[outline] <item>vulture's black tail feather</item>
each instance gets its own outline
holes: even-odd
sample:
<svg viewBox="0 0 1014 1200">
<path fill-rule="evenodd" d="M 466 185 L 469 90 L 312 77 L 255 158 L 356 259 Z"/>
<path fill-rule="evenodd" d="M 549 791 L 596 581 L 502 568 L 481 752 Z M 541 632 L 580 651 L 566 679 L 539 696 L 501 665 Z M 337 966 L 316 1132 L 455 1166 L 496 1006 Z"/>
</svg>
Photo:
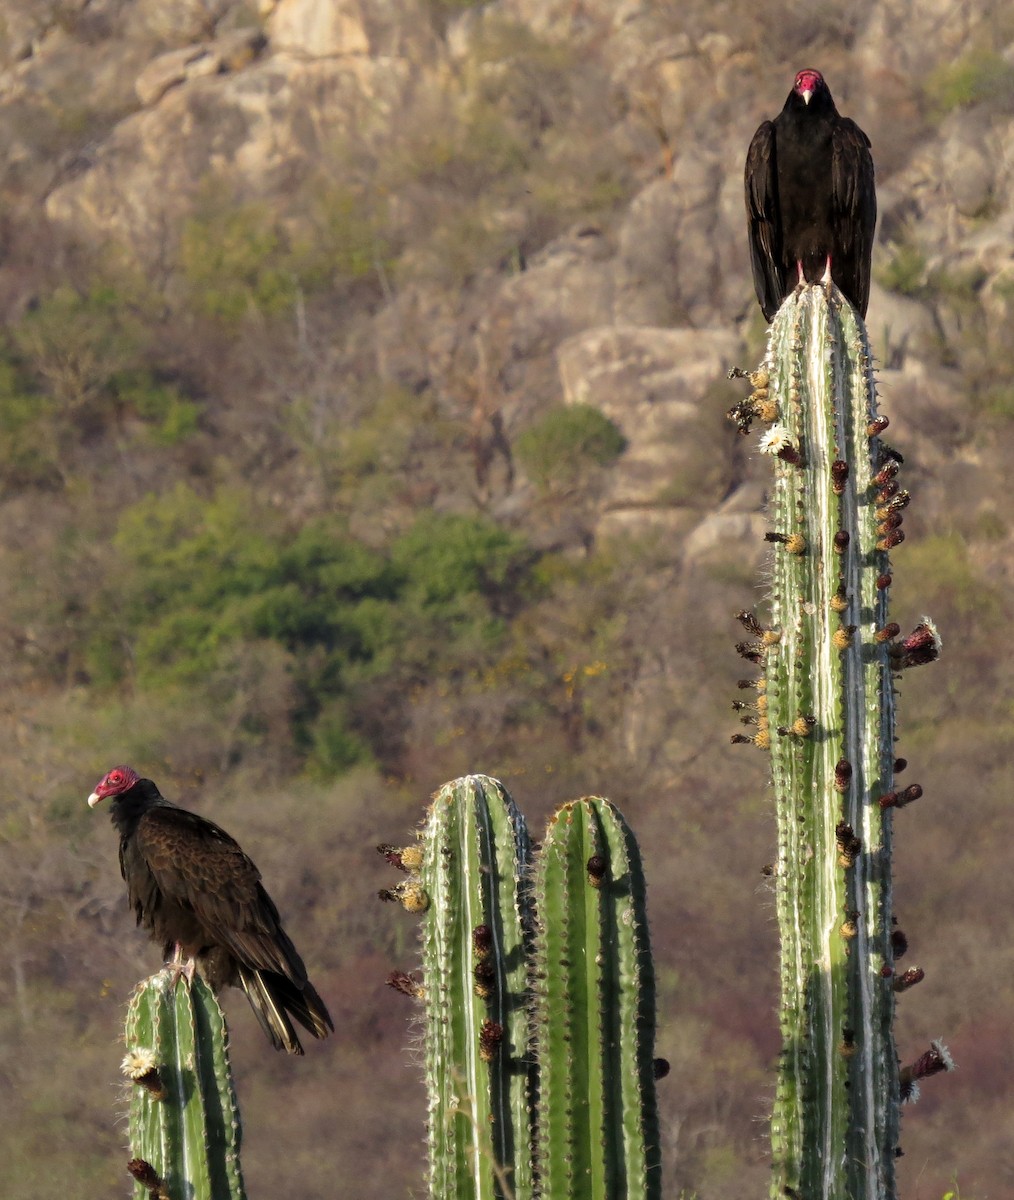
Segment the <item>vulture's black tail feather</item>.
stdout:
<svg viewBox="0 0 1014 1200">
<path fill-rule="evenodd" d="M 251 969 L 239 964 L 239 981 L 262 1028 L 276 1049 L 283 1049 L 292 1054 L 302 1055 L 304 1051 L 290 1019 L 290 1014 L 316 1038 L 325 1038 L 334 1027 L 330 1014 L 314 988 L 308 981 L 299 988 L 281 974 L 266 970 Z"/>
</svg>

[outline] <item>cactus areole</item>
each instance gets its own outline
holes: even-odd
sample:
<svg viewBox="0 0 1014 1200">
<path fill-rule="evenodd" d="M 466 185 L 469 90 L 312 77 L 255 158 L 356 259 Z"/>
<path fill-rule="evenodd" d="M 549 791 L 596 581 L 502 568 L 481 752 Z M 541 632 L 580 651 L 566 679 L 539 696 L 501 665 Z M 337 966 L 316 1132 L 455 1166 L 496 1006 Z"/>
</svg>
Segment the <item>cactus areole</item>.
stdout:
<svg viewBox="0 0 1014 1200">
<path fill-rule="evenodd" d="M 869 297 L 871 259 L 876 218 L 874 167 L 868 138 L 855 122 L 840 115 L 821 72 L 809 69 L 798 72 L 780 115 L 762 123 L 751 140 L 744 172 L 752 271 L 758 300 L 768 322 L 799 282 L 833 281 L 864 317 Z"/>
</svg>

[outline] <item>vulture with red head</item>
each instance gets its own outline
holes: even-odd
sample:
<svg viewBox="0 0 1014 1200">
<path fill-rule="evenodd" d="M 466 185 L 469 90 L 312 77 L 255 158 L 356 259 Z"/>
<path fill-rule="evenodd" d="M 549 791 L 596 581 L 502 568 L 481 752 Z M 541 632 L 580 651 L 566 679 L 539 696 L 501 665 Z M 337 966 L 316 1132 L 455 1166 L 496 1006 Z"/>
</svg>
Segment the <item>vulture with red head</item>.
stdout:
<svg viewBox="0 0 1014 1200">
<path fill-rule="evenodd" d="M 814 69 L 800 70 L 779 116 L 762 123 L 752 139 L 746 160 L 745 187 L 753 281 L 759 302 L 768 322 L 797 285 L 833 281 L 852 305 L 865 317 L 869 298 L 871 260 L 876 218 L 874 167 L 868 138 L 855 122 L 839 114 L 823 76 Z"/>
<path fill-rule="evenodd" d="M 237 842 L 215 823 L 166 801 L 152 780 L 141 778 L 131 767 L 119 766 L 107 772 L 88 799 L 90 807 L 109 799 L 111 819 L 120 836 L 119 861 L 136 921 L 162 946 L 164 955 L 192 975 L 195 968 L 215 990 L 229 984 L 243 988 L 262 1028 L 275 1047 L 296 1055 L 304 1053 L 293 1025 L 293 1018 L 316 1038 L 325 1038 L 334 1027 L 330 1014 L 308 978 L 303 961 L 281 925 L 278 911 L 262 884 L 259 871 Z"/>
</svg>

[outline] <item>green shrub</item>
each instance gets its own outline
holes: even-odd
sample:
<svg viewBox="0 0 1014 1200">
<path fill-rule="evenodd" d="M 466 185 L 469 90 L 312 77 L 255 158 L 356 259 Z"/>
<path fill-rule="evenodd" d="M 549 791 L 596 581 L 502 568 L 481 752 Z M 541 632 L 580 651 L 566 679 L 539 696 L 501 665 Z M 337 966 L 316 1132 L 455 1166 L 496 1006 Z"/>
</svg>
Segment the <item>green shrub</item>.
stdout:
<svg viewBox="0 0 1014 1200">
<path fill-rule="evenodd" d="M 896 246 L 889 262 L 877 272 L 878 280 L 885 289 L 907 296 L 917 296 L 925 288 L 927 260 L 923 251 L 913 244 L 906 241 Z"/>
<path fill-rule="evenodd" d="M 515 449 L 517 458 L 540 491 L 556 493 L 571 490 L 592 468 L 610 466 L 626 449 L 627 441 L 616 425 L 597 409 L 589 405 L 578 404 L 554 409 L 518 438 Z"/>
<path fill-rule="evenodd" d="M 185 396 L 177 385 L 157 380 L 148 370 L 130 374 L 117 382 L 117 393 L 123 405 L 132 410 L 147 426 L 147 436 L 154 445 L 168 447 L 180 443 L 197 431 L 202 406 Z"/>
<path fill-rule="evenodd" d="M 955 62 L 942 65 L 930 74 L 925 85 L 926 94 L 932 108 L 940 117 L 956 109 L 986 102 L 1003 113 L 1014 109 L 1014 67 L 999 53 L 991 49 L 981 48 L 969 52 Z"/>
<path fill-rule="evenodd" d="M 66 285 L 56 288 L 11 330 L 11 341 L 25 369 L 64 412 L 104 418 L 117 408 L 116 378 L 140 364 L 149 336 L 130 299 L 114 286 L 98 283 L 85 293 Z"/>
<path fill-rule="evenodd" d="M 243 686 L 255 699 L 236 735 L 278 718 L 278 706 L 267 705 L 257 684 L 264 670 L 249 671 L 264 659 L 276 677 L 283 670 L 292 684 L 291 735 L 317 775 L 332 774 L 369 759 L 375 748 L 356 722 L 359 695 L 401 695 L 428 680 L 436 666 L 453 673 L 481 665 L 504 636 L 506 617 L 525 601 L 532 555 L 523 540 L 483 518 L 425 513 L 383 553 L 356 540 L 339 517 L 318 517 L 291 535 L 282 519 L 242 489 L 221 489 L 207 500 L 182 483 L 168 493 L 150 495 L 123 513 L 114 541 L 121 563 L 106 592 L 94 600 L 88 661 L 95 682 L 117 683 L 132 672 L 140 686 L 162 696 L 184 690 L 209 694 L 236 676 L 237 664 L 245 665 Z M 264 656 L 273 644 L 281 657 Z"/>
<path fill-rule="evenodd" d="M 11 362 L 0 362 L 0 474 L 3 489 L 13 491 L 22 487 L 42 485 L 58 476 L 58 450 L 55 422 L 57 406 L 53 397 L 32 387 Z"/>
<path fill-rule="evenodd" d="M 208 185 L 198 210 L 183 226 L 180 248 L 181 268 L 190 292 L 191 302 L 198 312 L 234 323 L 253 313 L 269 316 L 289 310 L 297 296 L 297 283 L 276 214 L 264 204 L 234 202 L 217 182 Z"/>
</svg>

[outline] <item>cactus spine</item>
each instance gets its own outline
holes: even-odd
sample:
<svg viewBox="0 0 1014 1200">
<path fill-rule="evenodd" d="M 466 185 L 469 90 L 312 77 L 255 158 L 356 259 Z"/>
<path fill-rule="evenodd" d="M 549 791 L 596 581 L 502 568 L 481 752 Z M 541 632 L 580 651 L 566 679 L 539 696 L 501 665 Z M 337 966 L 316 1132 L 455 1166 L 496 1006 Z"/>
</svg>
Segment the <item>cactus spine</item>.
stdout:
<svg viewBox="0 0 1014 1200">
<path fill-rule="evenodd" d="M 131 1082 L 129 1129 L 132 1158 L 127 1168 L 136 1180 L 134 1197 L 158 1200 L 243 1200 L 245 1195 L 239 1161 L 241 1130 L 230 1066 L 224 1017 L 214 993 L 198 975 L 190 982 L 168 967 L 137 986 L 129 1004 L 126 1025 L 127 1054 L 122 1069 Z"/>
<path fill-rule="evenodd" d="M 908 498 L 893 481 L 898 462 L 879 440 L 886 421 L 878 417 L 869 346 L 862 322 L 840 294 L 809 286 L 789 298 L 774 320 L 754 413 L 774 421 L 760 447 L 777 458 L 771 506 L 775 546 L 771 592 L 771 625 L 745 653 L 763 663 L 756 743 L 770 748 L 778 827 L 777 908 L 782 947 L 780 1012 L 783 1046 L 772 1127 L 774 1163 L 771 1197 L 799 1196 L 812 1200 L 888 1200 L 895 1195 L 894 1161 L 899 1132 L 900 1082 L 893 1036 L 891 846 L 893 810 L 879 801 L 894 791 L 894 702 L 891 670 L 899 665 L 896 629 L 887 625 L 888 551 L 900 541 L 900 512 Z"/>
<path fill-rule="evenodd" d="M 486 776 L 468 776 L 445 786 L 435 796 L 416 849 L 383 852 L 411 878 L 383 895 L 422 915 L 423 983 L 415 986 L 405 975 L 392 976 L 391 985 L 423 997 L 426 1020 L 425 1068 L 429 1099 L 430 1194 L 434 1199 L 547 1200 L 653 1200 L 660 1195 L 658 1136 L 653 1074 L 654 992 L 647 928 L 644 879 L 635 840 L 617 810 L 608 801 L 593 797 L 566 805 L 555 814 L 533 868 L 524 819 L 500 783 Z"/>
</svg>

